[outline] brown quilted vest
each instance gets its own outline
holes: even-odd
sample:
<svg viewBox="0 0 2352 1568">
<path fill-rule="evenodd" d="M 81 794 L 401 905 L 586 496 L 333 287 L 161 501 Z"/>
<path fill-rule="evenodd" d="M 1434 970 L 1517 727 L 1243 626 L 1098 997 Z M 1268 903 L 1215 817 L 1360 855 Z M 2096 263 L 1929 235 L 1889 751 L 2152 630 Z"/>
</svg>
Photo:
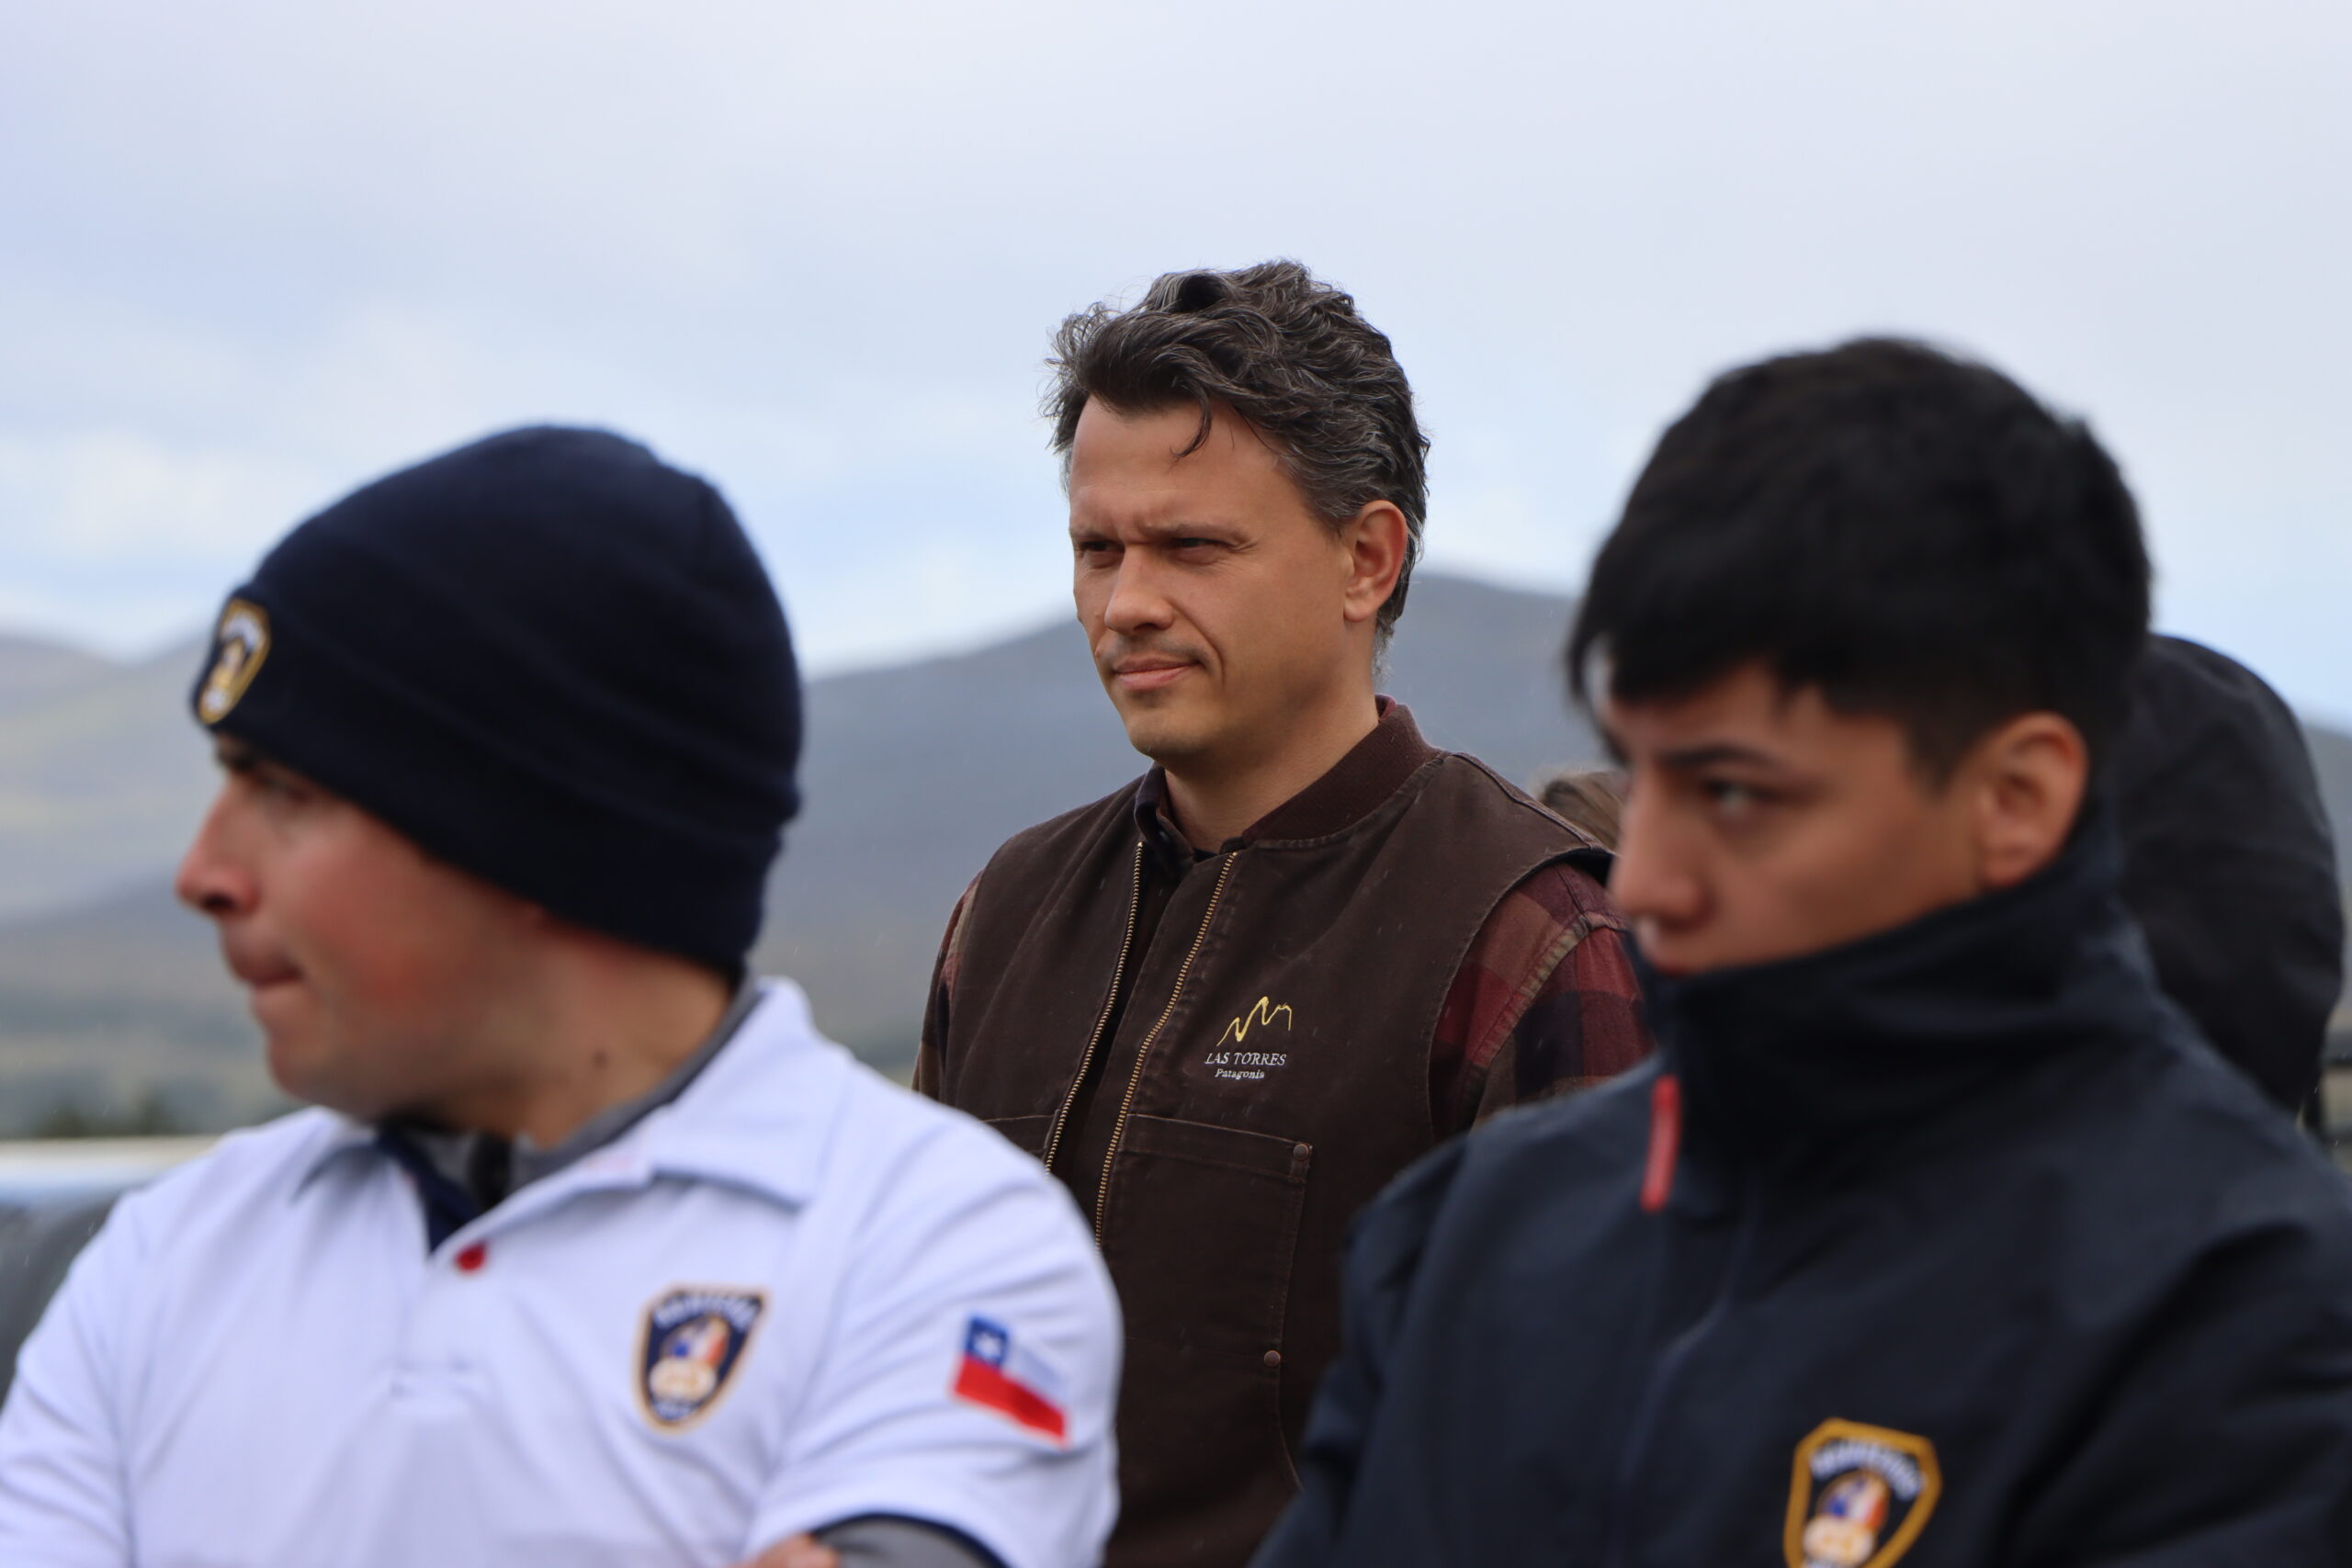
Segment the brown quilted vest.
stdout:
<svg viewBox="0 0 2352 1568">
<path fill-rule="evenodd" d="M 1080 1190 L 1122 1299 L 1127 1341 L 1119 1420 L 1123 1513 L 1105 1562 L 1113 1568 L 1242 1564 L 1296 1487 L 1291 1459 L 1318 1377 L 1337 1350 L 1339 1265 L 1345 1225 L 1390 1179 L 1432 1145 L 1429 1052 L 1442 1002 L 1472 941 L 1504 894 L 1541 866 L 1591 846 L 1474 760 L 1429 748 L 1402 707 L 1391 705 L 1379 727 L 1325 777 L 1182 875 L 1142 950 L 1130 951 L 1142 850 L 1135 815 L 1136 786 L 1012 838 L 989 863 L 967 904 L 945 1040 L 932 1039 L 925 1089 L 988 1122 L 1070 1180 L 1073 1091 L 1100 1057 L 1090 1113 L 1109 1175 L 1101 1190 Z"/>
</svg>

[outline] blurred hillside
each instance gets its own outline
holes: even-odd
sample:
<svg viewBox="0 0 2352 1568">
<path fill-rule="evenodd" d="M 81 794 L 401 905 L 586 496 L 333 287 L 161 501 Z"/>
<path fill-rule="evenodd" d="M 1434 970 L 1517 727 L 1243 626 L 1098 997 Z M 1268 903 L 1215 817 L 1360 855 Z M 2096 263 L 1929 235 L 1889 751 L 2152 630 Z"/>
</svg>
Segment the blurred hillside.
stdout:
<svg viewBox="0 0 2352 1568">
<path fill-rule="evenodd" d="M 205 747 L 184 708 L 198 654 L 191 647 L 124 666 L 24 639 L 0 640 L 0 1134 L 84 1123 L 209 1127 L 253 1117 L 272 1103 L 241 995 L 220 971 L 208 927 L 171 902 L 169 873 L 213 785 Z M 1138 771 L 1073 626 L 1057 625 L 967 654 L 820 680 L 809 686 L 805 815 L 790 829 L 757 963 L 804 983 L 825 1029 L 883 1066 L 910 1058 L 939 929 L 955 898 L 998 843 L 1022 827 L 1104 794 Z M 1476 753 L 1513 779 L 1594 753 L 1590 734 L 1566 711 L 1555 663 L 1570 607 L 1566 601 L 1430 574 L 1415 583 L 1385 681 L 1438 743 Z"/>
<path fill-rule="evenodd" d="M 209 754 L 183 716 L 198 657 L 192 644 L 134 664 L 120 665 L 22 638 L 0 638 L 0 920 L 58 909 L 119 887 L 174 862 L 210 787 Z"/>
</svg>

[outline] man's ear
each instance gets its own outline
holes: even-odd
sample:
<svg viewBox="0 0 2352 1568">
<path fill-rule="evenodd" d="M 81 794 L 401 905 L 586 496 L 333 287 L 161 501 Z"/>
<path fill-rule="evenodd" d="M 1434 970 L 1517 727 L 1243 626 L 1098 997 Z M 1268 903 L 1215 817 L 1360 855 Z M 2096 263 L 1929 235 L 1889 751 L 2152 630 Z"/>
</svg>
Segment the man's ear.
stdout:
<svg viewBox="0 0 2352 1568">
<path fill-rule="evenodd" d="M 1339 541 L 1346 555 L 1348 569 L 1344 603 L 1345 618 L 1352 624 L 1373 619 L 1390 596 L 1406 564 L 1410 537 L 1408 525 L 1401 510 L 1389 501 L 1368 502 L 1340 531 Z"/>
<path fill-rule="evenodd" d="M 2089 768 L 2088 748 L 2074 724 L 2058 714 L 2043 711 L 2019 716 L 1979 740 L 1961 767 L 1973 798 L 1980 881 L 1987 891 L 2020 883 L 2057 857 L 2071 831 L 2087 789 Z"/>
</svg>

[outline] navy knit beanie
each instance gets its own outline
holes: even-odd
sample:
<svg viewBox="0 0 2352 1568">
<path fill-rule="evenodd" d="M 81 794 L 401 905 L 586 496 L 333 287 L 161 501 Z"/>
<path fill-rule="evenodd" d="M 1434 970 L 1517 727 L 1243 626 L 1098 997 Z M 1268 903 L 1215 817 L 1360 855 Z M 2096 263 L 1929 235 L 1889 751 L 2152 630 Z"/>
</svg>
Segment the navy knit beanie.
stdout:
<svg viewBox="0 0 2352 1568">
<path fill-rule="evenodd" d="M 731 972 L 759 931 L 765 876 L 797 804 L 800 690 L 784 614 L 751 544 L 718 491 L 617 435 L 585 429 L 526 428 L 492 436 L 375 481 L 297 526 L 231 598 L 192 699 L 198 720 L 356 803 L 437 857 L 585 927 Z"/>
</svg>

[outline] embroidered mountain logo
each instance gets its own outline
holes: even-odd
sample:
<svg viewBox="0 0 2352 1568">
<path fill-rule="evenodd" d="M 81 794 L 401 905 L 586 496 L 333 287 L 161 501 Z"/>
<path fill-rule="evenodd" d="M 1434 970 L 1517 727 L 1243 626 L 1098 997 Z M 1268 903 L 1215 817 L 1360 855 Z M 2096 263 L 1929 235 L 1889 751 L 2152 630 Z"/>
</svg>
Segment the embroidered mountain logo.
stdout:
<svg viewBox="0 0 2352 1568">
<path fill-rule="evenodd" d="M 1926 1438 L 1832 1418 L 1815 1428 L 1796 1450 L 1784 1543 L 1788 1568 L 1888 1568 L 1905 1555 L 1925 1528 L 1939 1495 L 1941 1482 L 1933 1446 Z"/>
<path fill-rule="evenodd" d="M 742 1359 L 747 1344 L 767 1304 L 765 1292 L 752 1290 L 695 1287 L 673 1289 L 648 1306 L 639 1338 L 639 1393 L 645 1415 L 657 1427 L 674 1430 L 695 1422 L 715 1404 Z"/>
<path fill-rule="evenodd" d="M 1269 997 L 1261 996 L 1250 1010 L 1230 1021 L 1214 1050 L 1204 1059 L 1219 1079 L 1262 1080 L 1269 1070 L 1287 1066 L 1287 1052 L 1240 1048 L 1248 1040 L 1253 1028 L 1270 1031 L 1278 1021 L 1286 1033 L 1294 1022 L 1293 1010 L 1287 1004 L 1272 1004 Z M 1225 1049 L 1228 1042 L 1236 1048 Z"/>
<path fill-rule="evenodd" d="M 231 600 L 224 609 L 216 634 L 214 661 L 197 699 L 198 717 L 208 726 L 219 723 L 237 705 L 257 673 L 271 646 L 267 614 L 259 606 L 240 598 Z"/>
</svg>

